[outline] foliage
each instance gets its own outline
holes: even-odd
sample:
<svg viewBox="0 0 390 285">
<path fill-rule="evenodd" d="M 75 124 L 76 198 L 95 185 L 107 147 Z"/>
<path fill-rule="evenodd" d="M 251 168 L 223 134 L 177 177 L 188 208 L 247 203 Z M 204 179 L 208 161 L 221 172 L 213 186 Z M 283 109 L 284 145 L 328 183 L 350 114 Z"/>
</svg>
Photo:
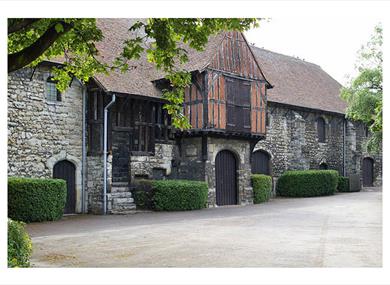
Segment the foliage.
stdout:
<svg viewBox="0 0 390 285">
<path fill-rule="evenodd" d="M 282 196 L 293 197 L 312 197 L 317 196 L 332 195 L 335 193 L 338 183 L 338 172 L 334 170 L 301 170 L 299 171 L 287 171 L 281 175 L 277 182 L 276 190 L 278 194 Z"/>
<path fill-rule="evenodd" d="M 210 36 L 225 30 L 234 30 L 243 31 L 258 25 L 259 20 L 254 18 L 237 18 L 233 19 L 221 18 L 151 18 L 145 21 L 138 21 L 128 29 L 132 31 L 137 31 L 137 36 L 125 40 L 123 49 L 110 66 L 97 57 L 98 53 L 94 43 L 101 40 L 103 36 L 101 31 L 96 25 L 96 19 L 41 19 L 8 19 L 8 68 L 10 72 L 28 65 L 36 65 L 44 59 L 58 58 L 60 55 L 65 57 L 64 67 L 54 69 L 54 79 L 58 81 L 58 90 L 64 91 L 74 76 L 85 82 L 97 73 L 106 73 L 114 69 L 119 69 L 124 72 L 130 68 L 129 61 L 140 57 L 145 52 L 149 61 L 155 64 L 157 68 L 164 72 L 171 85 L 170 90 L 164 90 L 163 95 L 169 103 L 164 106 L 172 117 L 172 123 L 175 127 L 183 129 L 191 127 L 188 120 L 182 113 L 182 105 L 184 98 L 184 89 L 191 83 L 191 76 L 189 72 L 179 67 L 181 63 L 188 61 L 187 52 L 183 44 L 199 51 L 203 50 Z M 147 47 L 142 43 L 148 42 Z"/>
<path fill-rule="evenodd" d="M 270 199 L 272 191 L 272 177 L 267 175 L 259 174 L 255 174 L 251 176 L 252 183 L 254 195 L 254 203 L 256 204 L 268 201 Z"/>
<path fill-rule="evenodd" d="M 158 180 L 153 182 L 153 201 L 155 209 L 158 210 L 173 211 L 201 209 L 206 207 L 208 195 L 208 188 L 207 183 L 199 181 L 181 180 Z"/>
<path fill-rule="evenodd" d="M 29 222 L 57 220 L 61 218 L 63 214 L 66 201 L 67 190 L 65 181 L 60 179 L 38 179 L 30 178 L 10 177 L 8 180 L 8 216 L 13 219 L 19 221 Z"/>
<path fill-rule="evenodd" d="M 375 27 L 375 32 L 371 39 L 359 52 L 359 62 L 357 66 L 359 74 L 350 82 L 348 86 L 341 89 L 341 96 L 348 104 L 346 115 L 352 120 L 361 121 L 367 125 L 372 135 L 367 144 L 368 151 L 378 152 L 381 148 L 382 138 L 382 113 L 383 105 L 382 101 L 383 95 L 383 86 L 382 81 L 383 77 L 382 62 L 383 64 L 382 53 L 382 27 L 379 25 Z"/>
<path fill-rule="evenodd" d="M 134 201 L 137 207 L 137 208 L 144 209 L 152 210 L 154 208 L 153 203 L 153 181 L 151 180 L 144 179 L 140 179 L 135 182 L 135 189 L 133 192 L 134 197 Z"/>
<path fill-rule="evenodd" d="M 30 259 L 32 252 L 32 245 L 31 240 L 26 230 L 23 222 L 14 221 L 8 218 L 8 267 L 30 267 Z"/>
<path fill-rule="evenodd" d="M 351 192 L 350 190 L 349 183 L 349 179 L 348 177 L 340 176 L 338 178 L 338 184 L 337 188 L 338 192 Z"/>
</svg>

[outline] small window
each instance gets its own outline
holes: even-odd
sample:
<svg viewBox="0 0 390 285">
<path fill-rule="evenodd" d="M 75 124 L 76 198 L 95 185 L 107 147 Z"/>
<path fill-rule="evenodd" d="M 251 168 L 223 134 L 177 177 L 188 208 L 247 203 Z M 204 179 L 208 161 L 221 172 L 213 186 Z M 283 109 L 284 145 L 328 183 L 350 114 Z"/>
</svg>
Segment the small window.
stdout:
<svg viewBox="0 0 390 285">
<path fill-rule="evenodd" d="M 325 142 L 326 135 L 325 126 L 325 120 L 322 118 L 318 118 L 317 121 L 317 129 L 318 141 L 321 142 Z"/>
<path fill-rule="evenodd" d="M 327 170 L 328 169 L 328 165 L 324 162 L 323 162 L 319 165 L 319 169 L 322 170 Z"/>
<path fill-rule="evenodd" d="M 46 97 L 48 101 L 52 101 L 56 102 L 58 101 L 62 101 L 61 94 L 61 92 L 57 89 L 56 85 L 56 81 L 54 80 L 52 76 L 49 76 L 46 81 Z"/>
</svg>

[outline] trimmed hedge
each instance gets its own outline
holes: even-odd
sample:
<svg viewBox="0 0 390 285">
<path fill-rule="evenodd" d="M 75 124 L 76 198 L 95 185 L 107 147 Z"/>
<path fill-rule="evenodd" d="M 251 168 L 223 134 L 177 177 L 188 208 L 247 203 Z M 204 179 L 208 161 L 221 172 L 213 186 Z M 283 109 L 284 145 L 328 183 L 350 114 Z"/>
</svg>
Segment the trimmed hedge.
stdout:
<svg viewBox="0 0 390 285">
<path fill-rule="evenodd" d="M 276 188 L 277 192 L 280 196 L 295 197 L 312 197 L 319 196 L 332 195 L 335 193 L 338 183 L 338 172 L 334 170 L 304 170 L 300 171 L 287 171 L 281 175 L 277 182 L 277 186 Z"/>
<path fill-rule="evenodd" d="M 19 222 L 8 219 L 8 267 L 30 267 L 30 259 L 32 252 L 32 245 L 31 240 L 26 230 L 23 222 Z"/>
<path fill-rule="evenodd" d="M 339 176 L 338 180 L 338 184 L 337 188 L 338 192 L 355 192 L 357 191 L 352 191 L 350 190 L 349 181 L 349 177 Z"/>
<path fill-rule="evenodd" d="M 13 219 L 19 221 L 28 222 L 59 220 L 63 214 L 66 201 L 67 190 L 65 181 L 60 179 L 40 179 L 28 178 L 12 177 L 8 179 L 8 216 Z"/>
<path fill-rule="evenodd" d="M 137 208 L 144 209 L 153 210 L 154 207 L 153 202 L 153 180 L 142 179 L 135 181 L 135 188 L 133 192 L 134 201 L 137 207 Z"/>
<path fill-rule="evenodd" d="M 271 176 L 260 174 L 255 174 L 251 176 L 252 183 L 254 195 L 254 203 L 256 204 L 268 201 L 270 199 L 272 191 L 272 180 Z"/>
<path fill-rule="evenodd" d="M 191 210 L 205 208 L 207 204 L 208 192 L 208 188 L 207 183 L 199 181 L 181 180 L 157 180 L 153 182 L 153 203 L 156 210 L 174 211 L 185 210 Z"/>
</svg>

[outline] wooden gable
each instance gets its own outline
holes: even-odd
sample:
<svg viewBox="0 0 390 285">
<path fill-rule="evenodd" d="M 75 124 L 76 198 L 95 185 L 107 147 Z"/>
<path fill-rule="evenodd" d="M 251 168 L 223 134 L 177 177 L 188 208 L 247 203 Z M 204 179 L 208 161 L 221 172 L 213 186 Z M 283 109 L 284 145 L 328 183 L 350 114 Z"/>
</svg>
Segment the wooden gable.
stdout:
<svg viewBox="0 0 390 285">
<path fill-rule="evenodd" d="M 226 33 L 216 53 L 210 62 L 208 68 L 222 71 L 234 74 L 241 77 L 260 80 L 265 80 L 261 70 L 247 42 L 242 33 L 235 31 L 230 32 L 226 32 Z"/>
<path fill-rule="evenodd" d="M 243 35 L 239 32 L 227 32 L 210 60 L 209 64 L 205 67 L 205 71 L 194 76 L 192 85 L 185 90 L 184 107 L 184 113 L 188 118 L 193 129 L 202 129 L 223 131 L 246 134 L 251 133 L 255 135 L 260 135 L 265 134 L 266 130 L 265 124 L 266 102 L 266 88 L 267 82 L 248 44 Z"/>
</svg>

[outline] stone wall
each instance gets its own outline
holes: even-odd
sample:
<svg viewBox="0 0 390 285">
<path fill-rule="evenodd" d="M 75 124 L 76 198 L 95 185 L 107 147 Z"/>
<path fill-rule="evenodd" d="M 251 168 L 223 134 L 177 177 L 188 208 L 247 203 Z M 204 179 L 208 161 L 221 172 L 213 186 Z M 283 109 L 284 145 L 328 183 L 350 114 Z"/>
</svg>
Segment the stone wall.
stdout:
<svg viewBox="0 0 390 285">
<path fill-rule="evenodd" d="M 88 212 L 96 214 L 102 214 L 103 210 L 103 193 L 104 191 L 103 186 L 104 176 L 103 178 L 104 170 L 104 164 L 103 155 L 99 156 L 87 156 L 87 176 L 86 178 L 87 182 L 86 193 L 86 197 L 88 197 Z M 107 160 L 107 195 L 109 194 L 112 183 L 112 155 L 108 155 Z M 112 203 L 111 202 L 108 195 L 108 204 Z"/>
<path fill-rule="evenodd" d="M 35 70 L 28 68 L 8 74 L 8 176 L 51 178 L 54 164 L 60 160 L 66 159 L 75 164 L 76 168 L 76 211 L 81 211 L 81 171 L 82 149 L 82 87 L 75 79 L 69 89 L 62 94 L 62 101 L 54 102 L 46 100 L 46 91 L 45 86 L 47 77 L 51 74 L 49 68 L 40 67 Z"/>
<path fill-rule="evenodd" d="M 317 112 L 299 109 L 293 109 L 290 107 L 269 103 L 269 124 L 267 131 L 266 139 L 261 141 L 255 146 L 254 151 L 259 150 L 263 150 L 269 153 L 271 157 L 271 175 L 278 178 L 285 170 L 314 169 L 319 169 L 321 163 L 325 163 L 329 169 L 335 169 L 343 176 L 343 139 L 344 117 L 341 115 Z M 381 154 L 375 155 L 369 155 L 365 147 L 366 138 L 363 124 L 348 122 L 346 129 L 345 167 L 346 175 L 359 173 L 361 176 L 361 165 L 363 157 L 372 157 L 375 161 L 375 168 L 374 172 L 375 180 L 375 185 L 381 185 L 382 163 Z M 317 125 L 316 120 L 320 117 L 326 121 L 326 137 L 325 142 L 319 142 L 317 134 Z"/>
<path fill-rule="evenodd" d="M 202 157 L 202 137 L 189 137 L 187 138 L 182 138 L 180 145 L 180 152 L 176 160 L 175 171 L 175 175 L 177 178 L 201 181 L 205 181 L 205 161 Z"/>
<path fill-rule="evenodd" d="M 130 176 L 132 181 L 137 178 L 162 179 L 171 176 L 172 172 L 172 161 L 175 156 L 176 146 L 173 144 L 155 144 L 155 155 L 151 156 L 130 156 Z"/>
<path fill-rule="evenodd" d="M 361 183 L 362 181 L 362 167 L 363 159 L 367 157 L 374 159 L 374 186 L 382 186 L 382 151 L 376 154 L 369 153 L 367 149 L 367 142 L 369 138 L 369 133 L 367 137 L 365 127 L 363 124 L 356 122 L 348 122 L 346 130 L 346 175 L 355 174 L 361 174 Z"/>
</svg>

